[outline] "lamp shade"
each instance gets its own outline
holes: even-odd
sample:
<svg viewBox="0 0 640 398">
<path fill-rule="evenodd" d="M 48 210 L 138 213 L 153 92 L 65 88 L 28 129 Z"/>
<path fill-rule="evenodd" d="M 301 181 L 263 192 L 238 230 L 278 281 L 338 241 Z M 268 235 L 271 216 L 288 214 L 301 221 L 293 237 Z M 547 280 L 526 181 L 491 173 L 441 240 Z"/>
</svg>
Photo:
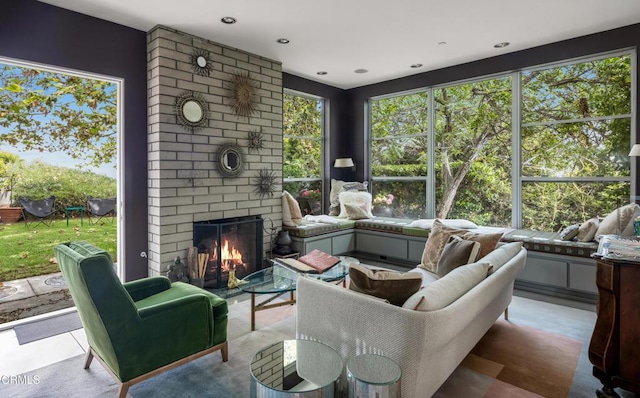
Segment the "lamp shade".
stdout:
<svg viewBox="0 0 640 398">
<path fill-rule="evenodd" d="M 337 158 L 334 163 L 334 167 L 339 168 L 354 167 L 354 163 L 352 158 Z"/>
<path fill-rule="evenodd" d="M 640 156 L 640 144 L 634 144 L 628 156 Z"/>
</svg>

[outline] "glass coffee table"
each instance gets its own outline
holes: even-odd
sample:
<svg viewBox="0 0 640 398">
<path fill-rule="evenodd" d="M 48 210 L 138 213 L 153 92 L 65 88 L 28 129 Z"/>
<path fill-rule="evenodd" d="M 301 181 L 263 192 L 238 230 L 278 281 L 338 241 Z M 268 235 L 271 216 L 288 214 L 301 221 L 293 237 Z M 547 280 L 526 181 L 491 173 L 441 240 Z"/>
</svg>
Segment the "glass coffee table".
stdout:
<svg viewBox="0 0 640 398">
<path fill-rule="evenodd" d="M 255 331 L 255 312 L 287 305 L 292 305 L 296 303 L 294 292 L 296 291 L 297 280 L 301 275 L 322 280 L 328 282 L 342 282 L 343 286 L 347 286 L 345 279 L 349 272 L 349 265 L 353 263 L 360 263 L 356 258 L 342 256 L 340 262 L 328 270 L 321 274 L 305 273 L 301 273 L 279 263 L 275 260 L 271 260 L 274 266 L 260 270 L 245 277 L 237 287 L 242 291 L 251 294 L 251 330 Z M 260 303 L 256 303 L 256 294 L 270 294 L 273 295 Z M 272 301 L 287 293 L 289 293 L 289 299 L 276 303 L 272 303 Z"/>
</svg>

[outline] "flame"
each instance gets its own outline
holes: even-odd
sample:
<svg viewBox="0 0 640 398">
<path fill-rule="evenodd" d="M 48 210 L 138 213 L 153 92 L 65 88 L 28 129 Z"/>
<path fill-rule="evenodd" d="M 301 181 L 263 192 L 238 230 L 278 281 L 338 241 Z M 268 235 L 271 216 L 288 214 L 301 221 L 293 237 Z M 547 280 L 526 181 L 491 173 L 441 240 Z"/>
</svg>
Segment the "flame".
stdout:
<svg viewBox="0 0 640 398">
<path fill-rule="evenodd" d="M 242 258 L 242 254 L 232 245 L 230 245 L 229 240 L 225 239 L 224 240 L 221 250 L 221 262 L 222 272 L 229 272 L 232 266 L 243 263 Z"/>
</svg>

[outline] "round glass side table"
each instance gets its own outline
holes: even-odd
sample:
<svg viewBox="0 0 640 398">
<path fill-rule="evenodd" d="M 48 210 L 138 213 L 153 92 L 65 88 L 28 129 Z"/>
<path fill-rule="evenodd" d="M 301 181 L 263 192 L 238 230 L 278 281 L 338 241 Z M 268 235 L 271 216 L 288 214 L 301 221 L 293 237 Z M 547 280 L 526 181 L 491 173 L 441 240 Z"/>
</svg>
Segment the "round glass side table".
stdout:
<svg viewBox="0 0 640 398">
<path fill-rule="evenodd" d="M 332 398 L 336 396 L 338 382 L 343 370 L 343 363 L 341 358 L 335 350 L 325 344 L 308 340 L 285 340 L 266 347 L 257 352 L 253 358 L 250 367 L 250 398 Z"/>
<path fill-rule="evenodd" d="M 348 398 L 400 398 L 401 394 L 400 381 L 402 372 L 398 364 L 386 357 L 380 355 L 370 354 L 363 354 L 349 359 L 347 366 Z"/>
</svg>

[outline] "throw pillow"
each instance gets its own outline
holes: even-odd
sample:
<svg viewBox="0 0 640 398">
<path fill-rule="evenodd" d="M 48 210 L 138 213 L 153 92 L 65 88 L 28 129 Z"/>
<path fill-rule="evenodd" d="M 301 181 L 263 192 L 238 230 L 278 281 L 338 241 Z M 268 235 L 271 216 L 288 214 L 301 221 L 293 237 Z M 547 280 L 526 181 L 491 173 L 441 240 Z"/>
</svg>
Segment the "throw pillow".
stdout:
<svg viewBox="0 0 640 398">
<path fill-rule="evenodd" d="M 349 274 L 350 280 L 349 289 L 388 300 L 392 304 L 400 306 L 412 295 L 420 289 L 422 281 L 422 277 L 419 273 L 411 272 L 402 273 L 394 271 L 382 270 L 371 270 L 359 264 L 352 264 L 349 269 Z"/>
<path fill-rule="evenodd" d="M 576 239 L 581 242 L 588 242 L 593 240 L 598 229 L 599 223 L 599 218 L 595 217 L 588 220 L 581 224 L 578 230 L 578 234 L 576 235 Z"/>
<path fill-rule="evenodd" d="M 348 220 L 354 220 L 367 219 L 369 218 L 366 212 L 365 206 L 356 205 L 350 204 L 344 204 L 347 215 Z"/>
<path fill-rule="evenodd" d="M 580 224 L 574 224 L 565 228 L 561 231 L 559 236 L 561 240 L 566 241 L 570 241 L 572 240 L 578 235 L 579 231 Z"/>
<path fill-rule="evenodd" d="M 282 196 L 283 222 L 284 226 L 290 226 L 294 227 L 302 223 L 302 216 L 299 204 L 295 198 L 287 191 L 283 191 Z"/>
<path fill-rule="evenodd" d="M 600 222 L 595 235 L 596 239 L 602 235 L 614 234 L 615 235 L 630 236 L 634 235 L 633 222 L 640 214 L 640 205 L 633 203 L 615 209 Z"/>
<path fill-rule="evenodd" d="M 444 219 L 440 220 L 443 224 L 453 228 L 466 229 L 477 229 L 478 225 L 468 220 L 460 219 Z M 434 219 L 420 219 L 412 222 L 407 225 L 409 227 L 413 227 L 425 229 L 431 229 L 433 225 Z"/>
<path fill-rule="evenodd" d="M 366 182 L 344 182 L 346 181 L 331 179 L 330 202 L 330 206 L 329 215 L 336 216 L 340 213 L 340 209 L 339 194 L 344 191 L 359 191 L 368 192 L 368 187 L 367 189 L 368 183 Z"/>
<path fill-rule="evenodd" d="M 449 238 L 447 243 L 443 249 L 442 254 L 437 264 L 437 274 L 441 277 L 447 274 L 452 270 L 457 267 L 475 262 L 479 253 L 481 244 L 475 241 L 466 240 L 454 235 Z"/>
<path fill-rule="evenodd" d="M 353 191 L 344 191 L 339 194 L 340 208 L 340 214 L 337 216 L 340 218 L 346 218 L 348 217 L 345 205 L 347 204 L 357 206 L 363 209 L 368 218 L 373 218 L 374 216 L 371 212 L 372 202 L 372 198 L 371 194 L 367 192 Z"/>
<path fill-rule="evenodd" d="M 492 268 L 490 264 L 483 261 L 462 266 L 455 269 L 443 277 L 415 293 L 405 301 L 402 307 L 404 308 L 422 311 L 430 311 L 442 309 L 454 302 L 465 294 L 487 277 L 488 273 Z"/>
<path fill-rule="evenodd" d="M 419 266 L 431 272 L 437 273 L 437 265 L 442 253 L 442 251 L 450 236 L 456 235 L 466 240 L 471 240 L 480 242 L 481 246 L 478 258 L 479 260 L 495 248 L 502 237 L 502 233 L 486 234 L 480 234 L 461 229 L 452 228 L 445 225 L 438 219 L 433 222 L 433 227 L 426 242 L 422 257 L 421 263 Z"/>
<path fill-rule="evenodd" d="M 519 253 L 524 243 L 519 241 L 517 242 L 505 243 L 500 245 L 494 250 L 483 258 L 481 262 L 486 262 L 490 264 L 493 268 L 493 272 L 497 271 L 500 268 Z"/>
</svg>

